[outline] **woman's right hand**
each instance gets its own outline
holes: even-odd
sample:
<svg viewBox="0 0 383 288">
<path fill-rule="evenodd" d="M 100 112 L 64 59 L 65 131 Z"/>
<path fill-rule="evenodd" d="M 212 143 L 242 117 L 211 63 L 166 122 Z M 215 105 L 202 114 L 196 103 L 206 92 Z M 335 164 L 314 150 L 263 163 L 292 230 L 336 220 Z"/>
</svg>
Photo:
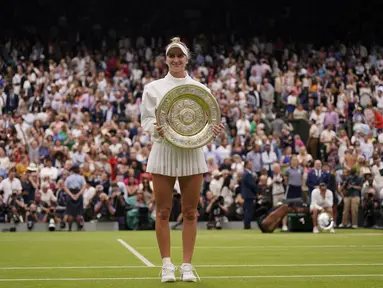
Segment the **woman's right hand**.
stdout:
<svg viewBox="0 0 383 288">
<path fill-rule="evenodd" d="M 155 129 L 156 129 L 158 134 L 163 138 L 164 136 L 164 131 L 162 126 L 157 126 L 157 122 L 154 123 Z"/>
</svg>

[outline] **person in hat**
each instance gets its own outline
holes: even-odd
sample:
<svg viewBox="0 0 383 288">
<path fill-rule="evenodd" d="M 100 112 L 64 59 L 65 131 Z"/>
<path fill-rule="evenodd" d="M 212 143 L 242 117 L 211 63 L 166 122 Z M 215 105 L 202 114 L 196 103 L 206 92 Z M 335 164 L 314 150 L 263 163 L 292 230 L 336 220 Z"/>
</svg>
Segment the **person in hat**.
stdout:
<svg viewBox="0 0 383 288">
<path fill-rule="evenodd" d="M 333 219 L 333 209 L 332 211 L 333 203 L 333 192 L 327 188 L 327 183 L 321 182 L 318 188 L 313 190 L 311 195 L 310 210 L 312 214 L 313 226 L 313 233 L 319 233 L 318 224 L 318 217 L 320 213 L 325 212 L 329 214 Z M 330 233 L 335 233 L 334 227 L 330 229 Z"/>
<path fill-rule="evenodd" d="M 153 179 L 154 193 L 156 201 L 156 234 L 163 265 L 161 275 L 161 282 L 175 282 L 175 267 L 171 261 L 169 218 L 172 205 L 172 194 L 175 182 L 178 177 L 182 194 L 182 211 L 184 219 L 183 232 L 183 263 L 180 268 L 180 277 L 183 282 L 196 282 L 196 277 L 193 272 L 193 267 L 191 263 L 194 251 L 197 228 L 197 210 L 204 173 L 208 171 L 203 148 L 186 150 L 174 147 L 163 139 L 164 135 L 163 127 L 158 126 L 156 120 L 156 113 L 157 105 L 168 91 L 180 85 L 189 84 L 195 85 L 211 93 L 209 89 L 204 85 L 190 77 L 185 69 L 190 57 L 189 48 L 177 37 L 172 39 L 166 49 L 166 63 L 170 69 L 165 77 L 145 85 L 142 98 L 141 111 L 141 122 L 144 131 L 152 135 L 154 143 L 148 159 L 147 172 L 152 173 Z M 217 137 L 223 128 L 223 124 L 213 126 L 211 133 Z"/>
</svg>

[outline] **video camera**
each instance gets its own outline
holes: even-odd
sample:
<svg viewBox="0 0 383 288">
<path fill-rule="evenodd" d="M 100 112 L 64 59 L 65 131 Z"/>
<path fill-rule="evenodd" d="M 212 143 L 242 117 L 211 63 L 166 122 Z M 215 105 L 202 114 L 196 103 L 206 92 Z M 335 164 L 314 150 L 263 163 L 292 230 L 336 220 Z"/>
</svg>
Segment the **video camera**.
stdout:
<svg viewBox="0 0 383 288">
<path fill-rule="evenodd" d="M 212 201 L 214 201 L 212 207 L 213 209 L 219 207 L 219 205 L 224 205 L 224 200 L 223 196 L 220 196 L 216 198 Z"/>
</svg>

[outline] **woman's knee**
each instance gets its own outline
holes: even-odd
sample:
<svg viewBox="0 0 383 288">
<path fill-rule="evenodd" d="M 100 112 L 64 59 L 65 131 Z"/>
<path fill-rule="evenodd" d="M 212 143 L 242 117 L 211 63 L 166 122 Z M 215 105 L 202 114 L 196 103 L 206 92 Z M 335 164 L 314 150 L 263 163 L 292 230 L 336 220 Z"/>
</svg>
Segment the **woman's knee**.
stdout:
<svg viewBox="0 0 383 288">
<path fill-rule="evenodd" d="M 195 221 L 197 218 L 197 208 L 193 207 L 185 207 L 182 212 L 184 220 L 189 221 Z"/>
<path fill-rule="evenodd" d="M 157 207 L 156 209 L 157 219 L 159 219 L 163 221 L 168 221 L 170 217 L 171 209 L 170 207 Z"/>
</svg>

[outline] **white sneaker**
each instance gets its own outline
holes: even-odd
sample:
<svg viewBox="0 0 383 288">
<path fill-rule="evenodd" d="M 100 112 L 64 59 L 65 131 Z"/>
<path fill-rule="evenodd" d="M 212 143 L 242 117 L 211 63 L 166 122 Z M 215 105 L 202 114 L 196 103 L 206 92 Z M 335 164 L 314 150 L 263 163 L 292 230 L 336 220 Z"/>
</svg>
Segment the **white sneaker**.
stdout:
<svg viewBox="0 0 383 288">
<path fill-rule="evenodd" d="M 330 231 L 330 233 L 335 233 L 335 229 L 333 228 L 331 228 Z"/>
<path fill-rule="evenodd" d="M 161 277 L 161 281 L 162 283 L 167 282 L 175 282 L 176 280 L 175 273 L 176 267 L 172 264 L 165 264 L 167 265 L 163 265 L 161 271 L 160 270 Z"/>
<path fill-rule="evenodd" d="M 313 233 L 319 233 L 319 231 L 318 227 L 314 227 L 313 229 Z"/>
<path fill-rule="evenodd" d="M 340 228 L 344 228 L 344 225 L 342 223 L 337 227 Z"/>
<path fill-rule="evenodd" d="M 188 263 L 185 263 L 181 265 L 180 270 L 180 280 L 186 282 L 196 282 L 197 279 L 193 272 L 193 270 L 195 271 L 198 278 L 199 280 L 200 278 L 192 265 Z"/>
<path fill-rule="evenodd" d="M 358 229 L 358 226 L 356 225 L 352 225 L 352 229 Z"/>
<path fill-rule="evenodd" d="M 282 228 L 282 229 L 283 232 L 287 232 L 288 230 L 288 229 L 287 225 L 283 225 Z"/>
</svg>

